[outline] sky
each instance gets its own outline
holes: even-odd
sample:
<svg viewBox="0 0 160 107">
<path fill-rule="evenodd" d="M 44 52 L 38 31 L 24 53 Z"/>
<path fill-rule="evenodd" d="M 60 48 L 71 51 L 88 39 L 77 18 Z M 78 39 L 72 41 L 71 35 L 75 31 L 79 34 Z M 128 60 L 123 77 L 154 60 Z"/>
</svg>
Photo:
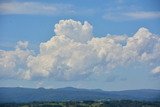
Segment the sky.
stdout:
<svg viewBox="0 0 160 107">
<path fill-rule="evenodd" d="M 24 87 L 37 88 L 39 87 L 50 88 L 71 87 L 93 89 L 114 90 L 146 89 L 160 89 L 160 8 L 160 0 L 132 0 L 134 1 L 127 0 L 1 0 L 0 3 L 0 87 Z"/>
</svg>

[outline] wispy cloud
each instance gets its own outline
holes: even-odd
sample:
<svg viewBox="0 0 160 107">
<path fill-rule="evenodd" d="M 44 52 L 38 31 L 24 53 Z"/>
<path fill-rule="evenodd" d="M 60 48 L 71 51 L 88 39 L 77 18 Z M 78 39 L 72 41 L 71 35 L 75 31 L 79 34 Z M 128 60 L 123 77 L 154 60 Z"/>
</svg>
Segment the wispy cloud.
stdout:
<svg viewBox="0 0 160 107">
<path fill-rule="evenodd" d="M 156 19 L 160 18 L 160 11 L 148 11 L 150 12 L 146 11 L 142 11 L 128 12 L 113 12 L 111 11 L 109 12 L 102 17 L 107 20 L 118 21 L 134 20 L 149 19 Z"/>
<path fill-rule="evenodd" d="M 113 7 L 113 4 L 109 4 L 102 10 L 104 10 L 104 14 L 102 16 L 103 19 L 113 21 L 124 21 L 141 20 L 158 19 L 160 18 L 160 11 L 155 8 L 156 7 L 151 8 L 152 6 L 153 5 L 145 4 L 145 5 L 149 7 L 148 9 L 139 4 L 140 5 L 135 5 L 133 1 L 133 3 L 121 1 L 122 0 L 117 0 L 117 1 L 114 5 Z"/>
<path fill-rule="evenodd" d="M 72 9 L 72 6 L 68 4 L 51 4 L 36 2 L 3 2 L 5 3 L 1 3 L 0 6 L 0 14 L 25 14 L 40 15 L 54 15 L 59 14 L 61 13 L 66 14 L 74 12 Z"/>
<path fill-rule="evenodd" d="M 123 15 L 125 15 L 130 17 L 134 19 L 151 19 L 160 18 L 160 11 L 154 12 L 156 11 L 148 12 L 144 11 L 140 11 L 138 12 L 130 12 Z"/>
</svg>

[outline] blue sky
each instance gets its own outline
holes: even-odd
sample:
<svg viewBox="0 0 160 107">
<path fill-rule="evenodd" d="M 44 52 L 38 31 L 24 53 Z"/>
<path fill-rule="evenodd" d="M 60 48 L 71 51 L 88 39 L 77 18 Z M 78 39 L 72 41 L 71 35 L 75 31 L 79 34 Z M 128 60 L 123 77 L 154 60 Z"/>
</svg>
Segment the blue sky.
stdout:
<svg viewBox="0 0 160 107">
<path fill-rule="evenodd" d="M 69 0 L 3 0 L 0 3 L 0 61 L 1 59 L 0 67 L 1 77 L 0 86 L 8 86 L 39 87 L 54 88 L 70 86 L 82 88 L 98 88 L 106 90 L 142 89 L 143 88 L 160 89 L 159 80 L 160 82 L 160 62 L 159 58 L 160 32 L 160 7 L 159 9 L 160 1 L 158 0 L 136 0 L 132 1 L 128 0 Z M 66 47 L 61 44 L 59 44 L 64 42 L 68 44 Z M 79 65 L 81 68 L 74 69 L 74 67 Z M 59 56 L 54 55 L 49 53 L 57 53 Z M 74 28 L 78 29 L 76 32 L 72 31 Z M 59 23 L 57 29 L 54 25 Z M 73 26 L 67 28 L 67 24 Z M 60 46 L 53 49 L 51 49 L 55 46 Z M 113 52 L 113 57 L 109 54 Z M 64 65 L 59 65 L 59 63 L 64 63 Z M 36 67 L 41 72 L 35 70 Z M 85 56 L 84 60 L 80 59 Z M 58 22 L 63 19 L 65 21 Z M 84 21 L 88 21 L 85 25 Z M 65 35 L 65 37 L 61 36 L 57 35 Z M 53 41 L 49 40 L 53 37 Z M 70 53 L 70 49 L 74 54 Z M 65 52 L 63 54 L 57 52 Z M 57 63 L 53 63 L 56 59 Z M 39 66 L 43 65 L 43 69 Z M 55 40 L 61 41 L 60 43 Z M 112 47 L 107 47 L 110 46 L 110 42 Z M 46 62 L 49 66 L 45 65 Z M 53 36 L 58 36 L 57 38 Z M 127 60 L 122 60 L 123 58 Z M 60 68 L 55 68 L 60 66 Z M 64 72 L 60 70 L 61 68 Z M 139 41 L 135 40 L 139 39 Z M 106 53 L 104 55 L 100 55 Z M 122 57 L 115 57 L 120 56 Z"/>
</svg>

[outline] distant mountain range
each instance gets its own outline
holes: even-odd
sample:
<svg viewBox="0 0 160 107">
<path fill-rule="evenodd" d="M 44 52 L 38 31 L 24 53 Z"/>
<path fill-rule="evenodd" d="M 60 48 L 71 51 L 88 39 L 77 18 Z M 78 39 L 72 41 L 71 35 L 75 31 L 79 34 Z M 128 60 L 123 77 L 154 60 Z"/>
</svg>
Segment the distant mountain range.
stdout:
<svg viewBox="0 0 160 107">
<path fill-rule="evenodd" d="M 81 89 L 70 87 L 54 89 L 50 89 L 40 88 L 36 89 L 28 88 L 23 88 L 17 87 L 13 88 L 9 87 L 1 87 L 0 90 L 0 103 L 9 102 L 23 102 L 42 101 L 68 101 L 72 100 L 76 101 L 93 100 L 136 100 L 155 101 L 160 101 L 160 90 L 147 89 L 135 90 L 116 91 L 104 91 L 100 89 Z"/>
</svg>

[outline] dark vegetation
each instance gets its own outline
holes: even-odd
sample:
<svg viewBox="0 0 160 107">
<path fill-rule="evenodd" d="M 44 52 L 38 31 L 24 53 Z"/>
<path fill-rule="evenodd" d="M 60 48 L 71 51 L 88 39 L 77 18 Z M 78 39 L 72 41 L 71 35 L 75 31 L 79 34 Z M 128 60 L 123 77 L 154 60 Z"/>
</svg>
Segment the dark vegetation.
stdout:
<svg viewBox="0 0 160 107">
<path fill-rule="evenodd" d="M 79 89 L 70 87 L 55 89 L 47 89 L 41 88 L 37 89 L 27 88 L 18 88 L 20 87 L 14 88 L 7 88 L 3 87 L 1 88 L 0 89 L 0 107 L 160 107 L 160 90 L 150 90 L 152 89 L 136 90 L 116 91 L 105 91 L 98 89 L 93 89 L 95 90 L 89 89 Z"/>
<path fill-rule="evenodd" d="M 0 103 L 8 103 L 12 102 L 19 103 L 24 103 L 36 101 L 40 102 L 43 101 L 49 102 L 50 101 L 54 101 L 58 102 L 65 101 L 97 101 L 99 100 L 108 101 L 108 99 L 113 100 L 126 100 L 149 101 L 160 101 L 160 90 L 153 90 L 149 89 L 139 90 L 135 90 L 117 91 L 106 91 L 95 89 L 79 89 L 70 87 L 55 89 L 47 89 L 41 88 L 37 89 L 27 88 L 6 88 L 2 87 L 1 89 L 0 87 Z"/>
<path fill-rule="evenodd" d="M 1 102 L 0 107 L 160 107 L 160 102 L 156 101 L 158 102 L 141 101 L 137 101 L 125 100 L 114 100 L 112 101 L 74 101 L 58 102 L 39 102 L 23 103 L 2 103 Z"/>
</svg>

